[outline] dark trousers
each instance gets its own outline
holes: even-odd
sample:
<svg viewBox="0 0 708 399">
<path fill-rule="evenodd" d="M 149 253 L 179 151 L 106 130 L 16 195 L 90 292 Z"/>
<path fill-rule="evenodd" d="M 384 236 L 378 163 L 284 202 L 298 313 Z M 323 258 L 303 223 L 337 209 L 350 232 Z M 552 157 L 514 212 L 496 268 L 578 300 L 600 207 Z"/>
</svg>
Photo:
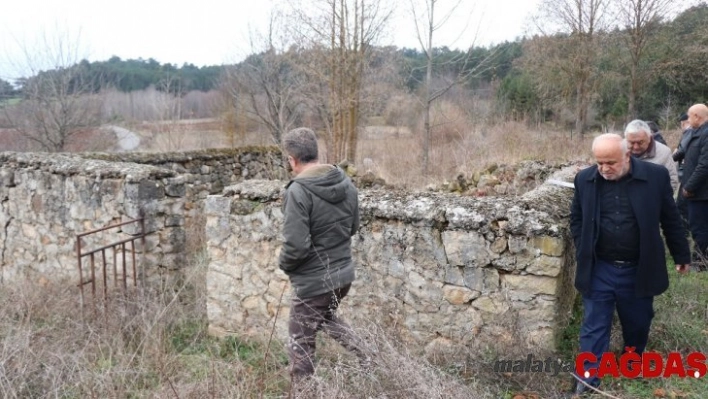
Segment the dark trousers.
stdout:
<svg viewBox="0 0 708 399">
<path fill-rule="evenodd" d="M 688 236 L 690 232 L 688 221 L 688 207 L 686 198 L 681 194 L 682 190 L 682 185 L 679 186 L 678 194 L 676 200 L 676 204 L 678 209 Z"/>
<path fill-rule="evenodd" d="M 694 243 L 694 260 L 704 265 L 708 262 L 708 254 L 706 253 L 708 248 L 708 200 L 695 200 L 697 201 L 688 200 L 687 202 L 689 225 Z"/>
<path fill-rule="evenodd" d="M 653 297 L 636 298 L 635 293 L 635 284 L 637 267 L 618 268 L 607 262 L 597 260 L 594 266 L 591 290 L 587 295 L 583 295 L 584 316 L 580 332 L 580 352 L 592 352 L 599 361 L 603 353 L 609 351 L 610 335 L 615 308 L 621 323 L 624 347 L 635 347 L 635 352 L 641 354 L 646 349 L 651 322 L 654 315 L 653 306 Z M 597 384 L 599 380 L 595 377 L 582 379 L 591 384 Z M 585 368 L 597 368 L 598 363 L 586 363 Z"/>
<path fill-rule="evenodd" d="M 291 367 L 291 374 L 297 379 L 308 376 L 314 373 L 315 361 L 316 335 L 319 330 L 323 331 L 347 349 L 355 353 L 360 359 L 364 357 L 358 340 L 349 326 L 341 319 L 335 313 L 341 301 L 347 294 L 352 285 L 348 284 L 342 287 L 318 296 L 306 298 L 293 298 L 290 311 L 289 328 L 288 351 Z"/>
</svg>

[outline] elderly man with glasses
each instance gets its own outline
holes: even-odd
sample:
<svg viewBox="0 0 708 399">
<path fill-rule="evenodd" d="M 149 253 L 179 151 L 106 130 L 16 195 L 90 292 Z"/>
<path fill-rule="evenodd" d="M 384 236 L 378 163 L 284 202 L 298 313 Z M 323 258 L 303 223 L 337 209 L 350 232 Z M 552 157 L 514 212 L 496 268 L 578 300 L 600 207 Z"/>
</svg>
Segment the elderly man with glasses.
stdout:
<svg viewBox="0 0 708 399">
<path fill-rule="evenodd" d="M 674 191 L 678 190 L 679 182 L 677 168 L 672 156 L 672 152 L 670 148 L 654 139 L 651 129 L 647 123 L 641 120 L 632 120 L 625 128 L 624 136 L 631 154 L 634 158 L 665 166 L 669 172 L 671 186 Z"/>
</svg>

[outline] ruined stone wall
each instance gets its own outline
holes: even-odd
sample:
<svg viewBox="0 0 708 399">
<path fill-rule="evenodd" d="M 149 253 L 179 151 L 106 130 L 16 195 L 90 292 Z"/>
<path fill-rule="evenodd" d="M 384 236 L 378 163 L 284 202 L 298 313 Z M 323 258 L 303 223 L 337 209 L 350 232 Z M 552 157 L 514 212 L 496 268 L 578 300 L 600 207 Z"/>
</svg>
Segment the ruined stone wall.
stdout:
<svg viewBox="0 0 708 399">
<path fill-rule="evenodd" d="M 74 279 L 78 281 L 76 243 L 76 234 L 137 218 L 145 214 L 148 236 L 146 240 L 147 252 L 144 263 L 148 276 L 167 270 L 179 269 L 185 264 L 189 241 L 204 241 L 203 199 L 210 193 L 221 192 L 224 186 L 253 177 L 262 178 L 282 177 L 285 173 L 278 148 L 244 148 L 184 153 L 157 154 L 147 153 L 119 154 L 86 153 L 82 154 L 0 153 L 0 277 L 2 282 L 9 282 L 19 278 L 30 278 L 36 281 Z M 139 231 L 138 224 L 134 224 L 85 238 L 82 246 L 91 249 L 132 236 Z"/>
<path fill-rule="evenodd" d="M 184 186 L 174 172 L 145 165 L 88 160 L 65 154 L 0 153 L 0 258 L 2 281 L 7 283 L 24 276 L 36 281 L 51 280 L 78 279 L 77 269 L 76 234 L 139 217 L 142 210 L 147 213 L 146 230 L 155 233 L 149 238 L 150 260 L 152 265 L 171 264 L 178 252 L 179 244 L 184 235 L 180 228 L 184 198 Z M 126 234 L 138 232 L 137 224 L 125 228 L 87 238 L 83 244 L 87 249 L 126 238 Z"/>
<path fill-rule="evenodd" d="M 342 309 L 347 317 L 391 327 L 407 342 L 428 350 L 461 345 L 465 347 L 522 345 L 537 348 L 552 348 L 557 331 L 567 323 L 574 293 L 571 283 L 573 266 L 567 219 L 572 190 L 556 186 L 544 185 L 520 197 L 475 198 L 453 194 L 400 192 L 391 190 L 360 190 L 362 221 L 358 234 L 352 239 L 358 277 Z M 223 195 L 209 196 L 206 201 L 207 243 L 210 260 L 207 276 L 208 303 L 207 308 L 211 332 L 219 335 L 231 333 L 261 335 L 270 329 L 277 313 L 276 326 L 281 337 L 285 336 L 289 293 L 287 277 L 278 268 L 282 216 L 280 199 L 283 182 L 253 180 L 228 187 Z M 569 179 L 574 170 L 557 172 L 555 178 Z"/>
<path fill-rule="evenodd" d="M 288 175 L 284 167 L 281 150 L 277 147 L 251 147 L 209 149 L 184 152 L 145 153 L 85 153 L 79 155 L 88 159 L 98 159 L 113 162 L 127 162 L 153 166 L 171 171 L 180 176 L 181 181 L 184 185 L 185 204 L 184 205 L 183 224 L 186 235 L 185 247 L 187 252 L 192 253 L 202 249 L 205 243 L 204 230 L 205 219 L 203 210 L 204 200 L 209 194 L 220 194 L 226 186 L 248 179 L 285 179 Z"/>
<path fill-rule="evenodd" d="M 76 234 L 145 215 L 148 235 L 145 267 L 148 277 L 185 265 L 190 239 L 203 237 L 211 260 L 207 273 L 209 322 L 212 333 L 261 334 L 281 309 L 277 325 L 283 335 L 288 303 L 287 277 L 277 269 L 281 224 L 280 197 L 284 182 L 285 175 L 279 150 L 255 148 L 166 154 L 58 154 L 0 153 L 0 276 L 4 284 L 26 277 L 36 281 L 77 280 Z M 557 328 L 565 323 L 572 303 L 572 250 L 567 235 L 567 211 L 572 189 L 543 185 L 519 197 L 475 197 L 449 193 L 415 193 L 392 190 L 360 190 L 362 225 L 353 242 L 358 278 L 342 311 L 351 316 L 395 329 L 404 340 L 429 349 L 452 345 L 520 344 L 550 347 Z M 136 234 L 136 226 L 127 226 L 118 231 L 86 239 L 85 247 L 94 247 Z"/>
<path fill-rule="evenodd" d="M 84 153 L 79 155 L 85 158 L 102 160 L 113 162 L 134 163 L 154 166 L 165 169 L 171 170 L 182 177 L 187 189 L 186 194 L 189 198 L 204 199 L 209 194 L 218 194 L 227 186 L 248 179 L 287 179 L 287 173 L 283 167 L 283 162 L 281 152 L 277 147 L 243 147 L 239 148 L 212 149 L 184 152 L 146 153 Z"/>
</svg>

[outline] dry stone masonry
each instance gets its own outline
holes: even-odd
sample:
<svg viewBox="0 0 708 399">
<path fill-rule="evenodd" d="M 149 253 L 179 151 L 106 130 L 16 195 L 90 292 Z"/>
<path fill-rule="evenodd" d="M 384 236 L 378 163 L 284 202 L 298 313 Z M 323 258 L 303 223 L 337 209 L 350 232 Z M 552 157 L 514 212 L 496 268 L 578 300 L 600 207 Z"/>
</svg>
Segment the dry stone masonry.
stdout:
<svg viewBox="0 0 708 399">
<path fill-rule="evenodd" d="M 477 198 L 441 193 L 411 193 L 388 190 L 361 190 L 362 224 L 352 243 L 359 276 L 342 310 L 351 318 L 375 322 L 395 329 L 409 343 L 431 351 L 448 347 L 506 347 L 513 345 L 550 349 L 559 330 L 567 321 L 574 293 L 570 282 L 574 271 L 568 229 L 568 211 L 572 190 L 558 186 L 544 185 L 520 197 Z M 227 187 L 223 195 L 209 196 L 206 201 L 208 251 L 211 259 L 207 275 L 208 299 L 207 309 L 211 332 L 215 334 L 261 334 L 275 323 L 282 337 L 285 333 L 289 292 L 287 277 L 278 269 L 277 262 L 281 239 L 280 232 L 283 219 L 280 199 L 285 182 L 253 180 Z M 572 169 L 557 173 L 556 178 L 568 178 Z"/>
<path fill-rule="evenodd" d="M 0 153 L 0 278 L 3 284 L 27 278 L 38 283 L 77 281 L 76 234 L 145 215 L 148 233 L 144 256 L 147 278 L 180 273 L 195 242 L 205 247 L 210 259 L 206 277 L 210 331 L 215 334 L 261 334 L 275 323 L 283 337 L 289 297 L 288 279 L 277 267 L 282 219 L 281 196 L 287 177 L 279 149 L 256 147 L 179 153 L 64 154 Z M 520 345 L 551 348 L 557 332 L 567 321 L 574 295 L 571 282 L 574 267 L 568 229 L 568 210 L 572 189 L 543 184 L 519 196 L 493 197 L 451 188 L 420 193 L 380 188 L 360 189 L 362 224 L 353 241 L 358 278 L 342 310 L 348 317 L 385 326 L 411 345 L 433 352 L 440 348 Z M 510 180 L 533 188 L 551 172 L 535 165 L 521 167 Z M 95 247 L 140 233 L 132 224 L 110 234 L 87 237 L 84 247 Z M 555 173 L 554 178 L 569 181 L 575 168 Z M 483 175 L 461 184 L 479 190 Z"/>
<path fill-rule="evenodd" d="M 36 282 L 72 279 L 78 281 L 76 247 L 76 234 L 145 216 L 147 233 L 145 264 L 148 276 L 180 268 L 185 264 L 185 246 L 194 235 L 189 229 L 190 222 L 202 216 L 203 200 L 208 194 L 221 192 L 224 186 L 249 178 L 283 178 L 285 174 L 279 150 L 275 148 L 244 148 L 182 153 L 153 154 L 149 153 L 119 154 L 86 153 L 82 154 L 0 153 L 0 280 L 7 283 L 19 278 L 28 278 Z M 89 249 L 140 233 L 138 225 L 133 224 L 95 236 L 88 237 L 83 245 Z M 203 223 L 194 227 L 198 235 L 203 235 Z"/>
</svg>

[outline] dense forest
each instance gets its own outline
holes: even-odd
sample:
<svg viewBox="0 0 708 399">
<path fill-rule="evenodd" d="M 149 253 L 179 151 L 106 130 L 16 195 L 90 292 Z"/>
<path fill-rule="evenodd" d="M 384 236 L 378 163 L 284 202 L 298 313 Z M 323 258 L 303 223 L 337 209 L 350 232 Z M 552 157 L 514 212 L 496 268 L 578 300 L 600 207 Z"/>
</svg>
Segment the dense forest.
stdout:
<svg viewBox="0 0 708 399">
<path fill-rule="evenodd" d="M 329 147 L 341 157 L 352 158 L 359 126 L 374 121 L 388 125 L 404 125 L 428 135 L 435 134 L 435 103 L 447 104 L 468 119 L 525 121 L 529 126 L 545 125 L 582 132 L 619 126 L 636 117 L 655 120 L 664 128 L 674 128 L 676 116 L 692 104 L 705 101 L 708 90 L 708 4 L 701 3 L 670 16 L 660 8 L 635 12 L 636 22 L 629 11 L 625 23 L 604 23 L 600 20 L 569 20 L 567 15 L 555 15 L 553 6 L 545 17 L 562 27 L 555 32 L 542 33 L 493 46 L 464 49 L 433 47 L 416 49 L 377 46 L 374 36 L 352 43 L 351 38 L 341 42 L 301 30 L 287 46 L 268 43 L 238 64 L 207 66 L 161 64 L 153 59 L 122 59 L 115 56 L 105 61 L 80 60 L 61 69 L 45 70 L 14 82 L 0 81 L 0 99 L 15 98 L 14 102 L 3 101 L 6 127 L 16 125 L 17 115 L 30 113 L 13 109 L 23 103 L 40 102 L 51 86 L 51 98 L 61 95 L 92 96 L 94 102 L 104 93 L 152 92 L 166 96 L 172 101 L 167 110 L 151 116 L 133 104 L 131 110 L 104 104 L 99 115 L 90 120 L 175 119 L 202 117 L 221 118 L 236 128 L 256 125 L 270 133 L 276 143 L 283 131 L 304 121 L 327 133 Z M 580 15 L 591 15 L 583 4 L 564 0 L 543 0 L 543 5 L 576 4 Z M 671 5 L 667 0 L 639 0 L 645 5 Z M 343 29 L 357 29 L 345 20 Z M 635 2 L 615 0 L 618 6 Z"/>
</svg>

